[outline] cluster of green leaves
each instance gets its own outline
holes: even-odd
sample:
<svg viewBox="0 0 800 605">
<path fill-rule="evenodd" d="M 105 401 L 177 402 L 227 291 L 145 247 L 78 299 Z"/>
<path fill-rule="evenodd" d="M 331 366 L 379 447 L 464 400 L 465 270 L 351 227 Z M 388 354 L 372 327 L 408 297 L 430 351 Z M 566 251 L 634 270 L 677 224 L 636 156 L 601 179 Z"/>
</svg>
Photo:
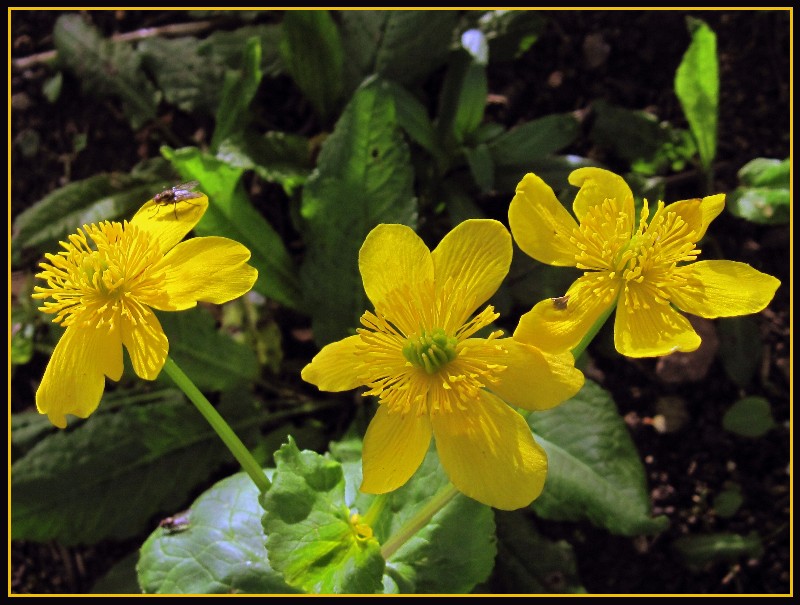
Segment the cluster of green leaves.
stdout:
<svg viewBox="0 0 800 605">
<path fill-rule="evenodd" d="M 550 520 L 589 522 L 619 536 L 653 534 L 665 529 L 665 518 L 651 518 L 643 466 L 610 394 L 590 381 L 576 397 L 551 411 L 530 415 L 530 426 L 551 461 L 546 489 L 529 510 L 501 515 L 458 494 L 420 529 L 408 525 L 447 483 L 433 451 L 409 483 L 392 495 L 369 540 L 354 533 L 351 516 L 368 510 L 374 498 L 360 493 L 360 432 L 328 446 L 331 428 L 311 416 L 333 400 L 311 400 L 281 383 L 260 378 L 300 369 L 284 358 L 272 308 L 277 306 L 308 317 L 317 347 L 349 335 L 368 304 L 357 268 L 357 252 L 367 233 L 379 223 L 402 223 L 415 228 L 435 217 L 453 223 L 484 214 L 474 199 L 488 192 L 510 196 L 522 175 L 531 170 L 561 190 L 570 171 L 596 162 L 564 153 L 581 135 L 584 125 L 571 113 L 546 115 L 510 128 L 487 119 L 488 72 L 493 64 L 511 61 L 534 45 L 546 21 L 534 11 L 287 11 L 265 24 L 249 24 L 203 37 L 148 38 L 135 43 L 108 40 L 76 13 L 60 17 L 54 32 L 58 68 L 79 78 L 85 94 L 115 99 L 134 130 L 154 121 L 164 105 L 214 120 L 215 128 L 207 147 L 170 145 L 126 174 L 102 173 L 56 190 L 14 218 L 11 263 L 23 269 L 84 223 L 127 218 L 154 193 L 176 182 L 195 180 L 213 202 L 195 232 L 231 237 L 249 247 L 259 275 L 254 295 L 226 306 L 225 316 L 237 330 L 218 329 L 207 309 L 161 317 L 174 357 L 203 391 L 216 395 L 220 412 L 260 458 L 274 484 L 262 495 L 243 473 L 215 482 L 230 458 L 197 413 L 165 382 L 147 389 L 128 371 L 92 417 L 58 433 L 36 412 L 13 415 L 12 537 L 18 539 L 80 544 L 145 535 L 165 514 L 175 517 L 154 529 L 137 556 L 120 564 L 137 575 L 114 572 L 102 588 L 108 592 L 196 593 L 389 592 L 466 592 L 501 586 L 512 592 L 583 592 L 570 545 L 548 542 L 535 527 Z M 676 90 L 691 129 L 683 131 L 643 113 L 597 101 L 588 138 L 625 162 L 650 190 L 663 188 L 661 177 L 697 161 L 709 173 L 715 155 L 718 88 L 714 34 L 704 23 L 692 23 L 693 41 L 676 76 Z M 735 213 L 755 222 L 777 222 L 788 216 L 788 162 L 764 160 L 742 171 Z M 272 79 L 290 77 L 309 107 L 319 131 L 310 136 L 265 128 L 259 93 Z M 573 277 L 516 258 L 508 282 L 495 297 L 500 311 L 560 294 Z M 49 351 L 58 338 L 22 295 L 13 310 L 12 362 L 14 369 Z M 302 256 L 249 196 L 244 183 L 254 176 L 283 189 L 292 230 L 302 239 Z M 747 412 L 764 416 L 763 404 L 743 401 L 725 418 L 726 429 L 749 424 Z M 731 323 L 731 351 L 747 341 L 747 323 Z M 46 94 L 56 100 L 62 71 L 46 84 Z M 205 490 L 179 519 L 176 513 L 199 490 Z M 751 358 L 732 354 L 725 358 L 747 366 Z M 686 552 L 716 552 L 688 543 Z M 739 552 L 752 552 L 752 539 Z"/>
</svg>

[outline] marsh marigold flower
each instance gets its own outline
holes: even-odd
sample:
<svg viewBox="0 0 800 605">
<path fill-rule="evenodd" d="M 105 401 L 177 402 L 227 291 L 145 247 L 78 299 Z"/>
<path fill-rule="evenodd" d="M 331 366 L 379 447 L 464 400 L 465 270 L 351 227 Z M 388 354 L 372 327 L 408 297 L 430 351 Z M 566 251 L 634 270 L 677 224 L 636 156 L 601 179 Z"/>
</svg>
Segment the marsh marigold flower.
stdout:
<svg viewBox="0 0 800 605">
<path fill-rule="evenodd" d="M 709 225 L 724 208 L 724 194 L 666 204 L 659 200 L 652 214 L 646 199 L 637 225 L 635 220 L 633 195 L 624 180 L 616 174 L 597 168 L 582 168 L 571 173 L 569 182 L 580 188 L 572 205 L 578 224 L 547 185 L 535 174 L 527 174 L 518 186 L 509 209 L 509 221 L 514 238 L 522 250 L 540 262 L 560 266 L 573 266 L 584 271 L 562 298 L 544 300 L 522 317 L 514 337 L 524 341 L 531 339 L 548 346 L 574 348 L 597 322 L 616 306 L 614 337 L 617 351 L 629 357 L 647 357 L 697 349 L 701 340 L 681 311 L 705 318 L 736 316 L 760 311 L 771 301 L 780 281 L 743 263 L 724 260 L 695 261 L 702 250 L 696 247 Z"/>
<path fill-rule="evenodd" d="M 33 298 L 46 299 L 40 310 L 55 315 L 53 321 L 66 328 L 54 350 L 36 394 L 36 406 L 55 426 L 66 427 L 66 413 L 86 419 L 97 407 L 103 393 L 106 376 L 115 381 L 120 379 L 123 370 L 122 345 L 128 350 L 134 372 L 143 379 L 155 380 L 165 362 L 170 344 L 153 310 L 178 311 L 194 307 L 198 302 L 223 303 L 242 295 L 252 287 L 257 277 L 256 269 L 247 264 L 251 252 L 240 243 L 221 237 L 201 237 L 180 241 L 196 225 L 208 207 L 208 197 L 202 196 L 180 204 L 180 210 L 148 201 L 130 221 L 85 225 L 61 244 L 63 250 L 56 254 L 47 254 L 36 277 L 46 281 L 46 287 L 36 286 Z"/>
<path fill-rule="evenodd" d="M 383 224 L 370 231 L 359 253 L 359 266 L 366 292 L 376 311 L 363 313 L 357 334 L 326 346 L 302 371 L 303 379 L 326 391 L 343 391 L 366 385 L 365 395 L 378 396 L 380 405 L 363 439 L 363 492 L 381 494 L 403 486 L 420 465 L 434 436 L 441 464 L 456 488 L 478 501 L 504 510 L 524 507 L 539 495 L 545 482 L 547 459 L 522 416 L 502 401 L 533 411 L 552 407 L 576 393 L 583 384 L 583 375 L 575 369 L 570 352 L 547 352 L 493 332 L 486 339 L 473 336 L 498 318 L 491 305 L 472 315 L 496 291 L 509 269 L 512 253 L 511 236 L 499 221 L 467 220 L 452 230 L 432 253 L 414 231 L 406 226 Z"/>
</svg>

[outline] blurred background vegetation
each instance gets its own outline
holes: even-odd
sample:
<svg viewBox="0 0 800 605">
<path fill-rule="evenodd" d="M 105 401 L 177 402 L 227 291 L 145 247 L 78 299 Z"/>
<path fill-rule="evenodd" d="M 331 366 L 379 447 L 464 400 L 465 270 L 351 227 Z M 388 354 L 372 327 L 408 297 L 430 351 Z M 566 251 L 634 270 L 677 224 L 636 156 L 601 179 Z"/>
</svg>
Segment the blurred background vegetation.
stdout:
<svg viewBox="0 0 800 605">
<path fill-rule="evenodd" d="M 431 245 L 465 218 L 488 217 L 505 222 L 514 187 L 526 172 L 536 172 L 569 204 L 574 195 L 565 178 L 577 166 L 603 166 L 626 177 L 638 199 L 668 201 L 726 192 L 728 205 L 703 242 L 703 257 L 743 261 L 783 281 L 771 306 L 758 316 L 696 323 L 705 345 L 695 354 L 634 361 L 616 355 L 604 329 L 581 364 L 587 376 L 612 395 L 644 463 L 651 512 L 669 518 L 669 529 L 655 536 L 608 532 L 586 520 L 561 520 L 524 513 L 497 513 L 498 555 L 493 574 L 475 592 L 784 593 L 789 588 L 790 250 L 790 11 L 45 11 L 10 10 L 10 121 L 12 509 L 11 589 L 16 592 L 135 591 L 131 575 L 138 547 L 163 517 L 184 508 L 211 483 L 235 471 L 200 420 L 166 381 L 144 386 L 129 373 L 107 394 L 97 415 L 80 427 L 58 434 L 33 410 L 35 390 L 58 334 L 29 298 L 37 262 L 80 224 L 127 218 L 145 201 L 171 185 L 196 179 L 213 204 L 196 233 L 226 235 L 247 244 L 261 275 L 253 293 L 237 303 L 162 319 L 174 356 L 269 466 L 274 451 L 290 433 L 300 446 L 320 451 L 371 416 L 370 404 L 350 394 L 326 397 L 299 380 L 299 372 L 321 346 L 348 334 L 367 305 L 356 263 L 357 251 L 370 229 L 380 222 L 408 223 Z M 539 265 L 517 250 L 509 278 L 493 300 L 510 332 L 518 315 L 546 296 L 560 296 L 576 275 Z M 123 455 L 131 467 L 123 477 L 102 461 Z M 546 549 L 559 564 L 541 570 L 531 554 Z"/>
</svg>

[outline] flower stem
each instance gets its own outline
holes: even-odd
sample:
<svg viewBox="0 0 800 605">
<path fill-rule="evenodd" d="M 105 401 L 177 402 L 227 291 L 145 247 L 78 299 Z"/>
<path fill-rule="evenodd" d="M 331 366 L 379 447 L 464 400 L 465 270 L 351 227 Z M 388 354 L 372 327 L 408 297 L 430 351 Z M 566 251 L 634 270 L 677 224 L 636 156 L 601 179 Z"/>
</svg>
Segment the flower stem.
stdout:
<svg viewBox="0 0 800 605">
<path fill-rule="evenodd" d="M 573 358 L 577 361 L 602 327 L 616 306 L 612 304 L 599 318 L 578 344 L 572 350 Z"/>
<path fill-rule="evenodd" d="M 382 545 L 381 550 L 381 554 L 386 561 L 435 516 L 438 512 L 456 496 L 459 492 L 453 485 L 449 484 L 438 491 L 428 503 L 424 506 Z"/>
<path fill-rule="evenodd" d="M 193 403 L 228 448 L 262 493 L 269 489 L 271 483 L 256 460 L 228 424 L 188 377 L 169 356 L 168 356 L 163 369 Z"/>
<path fill-rule="evenodd" d="M 362 518 L 363 522 L 373 528 L 389 500 L 391 493 L 387 494 L 380 494 L 375 497 L 370 505 L 370 507 Z"/>
</svg>

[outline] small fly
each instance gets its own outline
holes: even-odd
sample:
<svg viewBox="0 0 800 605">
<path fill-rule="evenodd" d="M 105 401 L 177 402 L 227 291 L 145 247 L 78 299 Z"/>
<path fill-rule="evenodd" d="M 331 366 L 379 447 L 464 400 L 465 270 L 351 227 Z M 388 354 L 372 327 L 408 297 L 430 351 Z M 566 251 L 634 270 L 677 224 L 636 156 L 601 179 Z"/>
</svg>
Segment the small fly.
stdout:
<svg viewBox="0 0 800 605">
<path fill-rule="evenodd" d="M 569 295 L 555 298 L 551 299 L 553 303 L 553 307 L 557 310 L 563 310 L 567 309 L 567 304 L 570 297 Z"/>
<path fill-rule="evenodd" d="M 190 511 L 186 510 L 164 519 L 158 525 L 163 529 L 165 534 L 171 534 L 183 532 L 190 528 Z"/>
<path fill-rule="evenodd" d="M 160 206 L 173 204 L 173 208 L 176 220 L 177 218 L 177 203 L 202 197 L 203 194 L 193 191 L 199 184 L 197 180 L 176 185 L 157 194 L 153 197 L 153 201 L 156 206 Z"/>
</svg>

